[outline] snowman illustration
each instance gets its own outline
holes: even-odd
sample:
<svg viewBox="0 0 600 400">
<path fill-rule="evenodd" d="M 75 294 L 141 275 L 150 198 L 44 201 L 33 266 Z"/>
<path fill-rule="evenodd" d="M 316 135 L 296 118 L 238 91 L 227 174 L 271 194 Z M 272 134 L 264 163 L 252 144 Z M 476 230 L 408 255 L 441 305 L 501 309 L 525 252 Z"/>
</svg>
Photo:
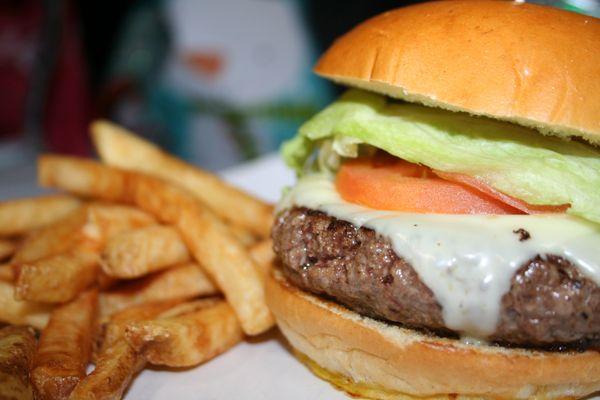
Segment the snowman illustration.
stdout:
<svg viewBox="0 0 600 400">
<path fill-rule="evenodd" d="M 187 110 L 185 137 L 177 151 L 189 159 L 215 169 L 242 160 L 252 158 L 265 151 L 274 150 L 282 140 L 292 136 L 299 123 L 308 118 L 322 106 L 327 97 L 323 84 L 312 76 L 311 71 L 314 56 L 301 22 L 299 4 L 290 1 L 232 0 L 174 0 L 164 4 L 171 33 L 171 48 L 163 79 L 180 97 Z"/>
</svg>

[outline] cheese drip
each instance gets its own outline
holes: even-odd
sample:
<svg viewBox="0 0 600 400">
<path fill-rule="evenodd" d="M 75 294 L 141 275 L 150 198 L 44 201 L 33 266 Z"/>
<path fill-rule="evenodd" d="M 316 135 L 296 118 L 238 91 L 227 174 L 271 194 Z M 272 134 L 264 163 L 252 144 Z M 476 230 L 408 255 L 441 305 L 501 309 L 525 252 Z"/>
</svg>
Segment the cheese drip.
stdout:
<svg viewBox="0 0 600 400">
<path fill-rule="evenodd" d="M 478 338 L 485 338 L 494 332 L 499 321 L 502 297 L 509 291 L 512 278 L 518 269 L 535 256 L 558 255 L 570 260 L 585 276 L 600 286 L 600 225 L 564 214 L 526 215 L 473 215 L 419 214 L 377 210 L 346 202 L 339 195 L 331 178 L 322 174 L 314 174 L 303 178 L 285 194 L 278 206 L 279 210 L 294 207 L 305 207 L 323 212 L 335 218 L 349 222 L 356 226 L 369 228 L 390 240 L 396 253 L 410 263 L 426 286 L 430 288 L 441 307 L 444 320 L 447 327 L 463 334 Z M 529 233 L 529 238 L 524 238 L 523 231 Z"/>
</svg>

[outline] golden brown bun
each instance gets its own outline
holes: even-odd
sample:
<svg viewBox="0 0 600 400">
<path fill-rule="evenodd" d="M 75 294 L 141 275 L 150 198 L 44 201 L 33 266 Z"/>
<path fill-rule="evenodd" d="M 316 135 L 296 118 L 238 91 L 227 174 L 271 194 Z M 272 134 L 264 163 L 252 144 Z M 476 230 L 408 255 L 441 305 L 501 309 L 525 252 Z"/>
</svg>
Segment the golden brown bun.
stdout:
<svg viewBox="0 0 600 400">
<path fill-rule="evenodd" d="M 314 72 L 340 83 L 431 106 L 501 119 L 536 128 L 545 133 L 563 137 L 578 136 L 600 145 L 600 19 L 542 6 L 502 1 L 440 1 L 420 4 L 390 11 L 368 20 L 337 40 L 318 62 Z"/>
<path fill-rule="evenodd" d="M 456 393 L 463 399 L 491 398 L 552 399 L 578 398 L 600 390 L 600 352 L 564 353 L 534 351 L 487 346 L 467 345 L 455 340 L 430 336 L 363 317 L 345 308 L 301 291 L 288 284 L 279 271 L 275 270 L 267 282 L 267 300 L 282 332 L 292 346 L 318 375 L 351 392 L 365 397 L 384 399 L 405 399 L 413 396 L 445 399 Z"/>
</svg>

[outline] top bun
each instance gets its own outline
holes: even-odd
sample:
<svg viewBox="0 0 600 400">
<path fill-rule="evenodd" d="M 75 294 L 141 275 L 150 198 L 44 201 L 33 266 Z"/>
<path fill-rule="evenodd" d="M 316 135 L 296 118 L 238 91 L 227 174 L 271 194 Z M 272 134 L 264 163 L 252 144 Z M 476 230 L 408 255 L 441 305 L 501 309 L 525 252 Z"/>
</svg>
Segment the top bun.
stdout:
<svg viewBox="0 0 600 400">
<path fill-rule="evenodd" d="M 318 62 L 315 72 L 334 81 L 412 102 L 499 119 L 538 129 L 543 133 L 563 137 L 579 137 L 600 145 L 600 19 L 542 6 L 507 1 L 467 1 L 459 0 L 424 3 L 387 12 L 368 20 L 337 40 Z"/>
</svg>

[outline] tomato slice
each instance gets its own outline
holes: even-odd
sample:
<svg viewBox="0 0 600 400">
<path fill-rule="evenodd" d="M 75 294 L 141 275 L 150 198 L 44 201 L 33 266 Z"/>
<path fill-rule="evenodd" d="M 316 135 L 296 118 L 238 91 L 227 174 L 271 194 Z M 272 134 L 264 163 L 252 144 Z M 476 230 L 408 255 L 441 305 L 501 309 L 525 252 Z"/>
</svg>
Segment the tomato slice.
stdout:
<svg viewBox="0 0 600 400">
<path fill-rule="evenodd" d="M 411 163 L 397 158 L 385 156 L 378 156 L 371 158 L 362 158 L 346 161 L 339 170 L 336 179 L 336 187 L 342 198 L 349 202 L 375 209 L 419 213 L 444 214 L 521 214 L 539 212 L 563 212 L 565 207 L 536 207 L 501 193 L 474 179 L 461 174 L 449 174 L 433 171 L 426 167 Z"/>
<path fill-rule="evenodd" d="M 470 187 L 474 188 L 518 209 L 527 214 L 554 213 L 564 213 L 569 208 L 568 204 L 559 206 L 541 205 L 532 205 L 524 201 L 507 195 L 482 182 L 475 178 L 462 174 L 444 172 L 433 170 L 434 174 L 444 179 L 455 182 L 461 183 Z"/>
</svg>

